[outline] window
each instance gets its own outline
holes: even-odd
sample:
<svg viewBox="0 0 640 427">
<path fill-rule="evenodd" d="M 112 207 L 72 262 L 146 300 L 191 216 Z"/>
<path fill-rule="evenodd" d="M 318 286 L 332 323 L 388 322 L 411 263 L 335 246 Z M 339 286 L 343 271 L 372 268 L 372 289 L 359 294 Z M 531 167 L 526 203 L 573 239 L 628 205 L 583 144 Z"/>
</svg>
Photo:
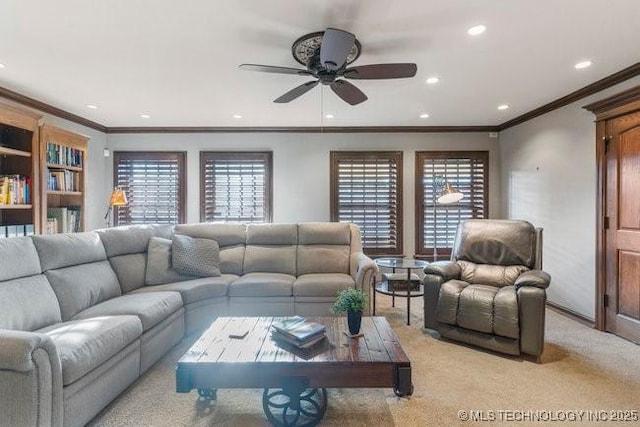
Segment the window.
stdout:
<svg viewBox="0 0 640 427">
<path fill-rule="evenodd" d="M 128 205 L 121 207 L 115 208 L 114 225 L 153 223 L 175 224 L 185 222 L 186 152 L 114 152 L 114 185 L 124 190 L 126 194 Z"/>
<path fill-rule="evenodd" d="M 331 221 L 353 222 L 361 228 L 363 248 L 368 255 L 397 255 L 403 252 L 402 237 L 402 152 L 353 152 L 331 151 Z"/>
<path fill-rule="evenodd" d="M 488 151 L 476 151 L 474 152 L 416 152 L 416 255 L 428 258 L 449 259 L 457 227 L 461 220 L 476 218 L 488 218 Z M 442 190 L 443 182 L 447 182 L 465 195 L 459 203 L 452 205 L 438 205 L 435 200 Z"/>
<path fill-rule="evenodd" d="M 272 221 L 272 181 L 271 177 L 272 163 L 272 152 L 200 152 L 201 164 L 200 168 L 201 182 L 201 221 L 232 221 L 252 223 Z"/>
</svg>

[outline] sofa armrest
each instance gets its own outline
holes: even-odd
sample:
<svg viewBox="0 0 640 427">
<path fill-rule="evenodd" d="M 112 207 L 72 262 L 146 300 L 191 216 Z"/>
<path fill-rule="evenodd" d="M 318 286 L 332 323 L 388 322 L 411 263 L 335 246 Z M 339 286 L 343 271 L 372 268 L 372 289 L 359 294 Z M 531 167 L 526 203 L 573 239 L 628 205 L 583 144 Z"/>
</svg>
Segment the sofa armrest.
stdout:
<svg viewBox="0 0 640 427">
<path fill-rule="evenodd" d="M 373 260 L 361 252 L 351 253 L 351 274 L 355 282 L 355 287 L 366 292 L 372 287 L 372 284 L 379 270 L 378 267 Z"/>
<path fill-rule="evenodd" d="M 436 275 L 442 277 L 445 281 L 460 278 L 461 270 L 460 266 L 457 263 L 449 261 L 437 261 L 427 265 L 423 270 L 426 275 Z"/>
<path fill-rule="evenodd" d="M 518 289 L 524 286 L 529 286 L 536 287 L 541 289 L 545 289 L 549 286 L 551 278 L 549 274 L 541 270 L 530 270 L 523 273 L 518 277 L 514 283 L 514 286 Z"/>
<path fill-rule="evenodd" d="M 43 425 L 62 426 L 63 419 L 62 372 L 59 356 L 52 340 L 47 335 L 30 332 L 0 329 L 0 412 L 3 416 L 2 423 L 9 425 Z"/>
</svg>

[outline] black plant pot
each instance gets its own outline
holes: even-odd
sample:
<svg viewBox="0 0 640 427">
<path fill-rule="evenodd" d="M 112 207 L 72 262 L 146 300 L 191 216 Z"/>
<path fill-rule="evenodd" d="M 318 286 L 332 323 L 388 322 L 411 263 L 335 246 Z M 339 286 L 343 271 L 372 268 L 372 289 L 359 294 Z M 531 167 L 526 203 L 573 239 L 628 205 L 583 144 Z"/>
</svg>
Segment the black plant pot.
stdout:
<svg viewBox="0 0 640 427">
<path fill-rule="evenodd" d="M 347 315 L 348 325 L 349 331 L 351 335 L 355 335 L 359 333 L 360 332 L 362 316 L 362 312 L 348 312 Z"/>
</svg>

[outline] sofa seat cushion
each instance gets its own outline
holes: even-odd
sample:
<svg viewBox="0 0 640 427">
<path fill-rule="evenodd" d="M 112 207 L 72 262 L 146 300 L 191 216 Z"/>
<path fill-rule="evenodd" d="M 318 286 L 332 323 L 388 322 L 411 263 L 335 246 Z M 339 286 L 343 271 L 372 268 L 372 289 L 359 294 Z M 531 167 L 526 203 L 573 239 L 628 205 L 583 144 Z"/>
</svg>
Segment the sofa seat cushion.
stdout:
<svg viewBox="0 0 640 427">
<path fill-rule="evenodd" d="M 338 291 L 346 289 L 355 285 L 354 279 L 350 275 L 341 273 L 313 273 L 299 276 L 293 284 L 293 296 L 316 297 L 335 297 Z"/>
<path fill-rule="evenodd" d="M 151 292 L 149 293 L 129 294 L 114 298 L 86 309 L 74 316 L 73 320 L 102 316 L 130 315 L 134 315 L 138 317 L 142 323 L 143 331 L 147 331 L 162 321 L 181 308 L 183 304 L 181 296 L 178 292 Z"/>
<path fill-rule="evenodd" d="M 230 283 L 238 279 L 238 275 L 224 274 L 218 277 L 208 277 L 160 285 L 150 286 L 149 285 L 138 289 L 132 292 L 133 294 L 163 291 L 171 291 L 180 292 L 184 305 L 210 298 L 226 296 Z"/>
<path fill-rule="evenodd" d="M 293 284 L 296 280 L 295 276 L 281 273 L 247 273 L 230 284 L 228 294 L 229 296 L 260 297 L 291 296 Z"/>
<path fill-rule="evenodd" d="M 472 284 L 459 280 L 450 280 L 441 285 L 438 306 L 438 321 L 470 330 L 517 339 L 519 335 L 519 328 L 518 305 L 515 287 L 511 286 L 497 287 L 488 285 Z"/>
<path fill-rule="evenodd" d="M 142 324 L 137 316 L 102 316 L 85 319 L 74 320 L 49 326 L 36 331 L 48 335 L 55 344 L 61 361 L 63 384 L 67 386 L 98 367 L 117 354 L 128 345 L 140 337 L 142 333 Z"/>
</svg>

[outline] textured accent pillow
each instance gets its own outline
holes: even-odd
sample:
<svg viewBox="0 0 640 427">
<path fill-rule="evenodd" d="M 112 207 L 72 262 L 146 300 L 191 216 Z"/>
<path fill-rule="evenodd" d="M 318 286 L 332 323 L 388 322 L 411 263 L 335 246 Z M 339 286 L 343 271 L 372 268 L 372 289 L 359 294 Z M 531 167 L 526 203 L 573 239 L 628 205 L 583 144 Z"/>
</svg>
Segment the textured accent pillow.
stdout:
<svg viewBox="0 0 640 427">
<path fill-rule="evenodd" d="M 171 254 L 172 240 L 156 237 L 151 237 L 148 244 L 146 269 L 145 274 L 145 285 L 157 285 L 182 281 L 193 279 L 193 276 L 185 276 L 178 273 L 171 268 Z"/>
<path fill-rule="evenodd" d="M 210 239 L 194 238 L 184 235 L 175 235 L 172 242 L 172 259 L 173 269 L 179 273 L 184 274 L 207 277 L 216 276 L 220 276 L 219 261 L 219 255 L 220 249 L 217 241 Z"/>
</svg>

